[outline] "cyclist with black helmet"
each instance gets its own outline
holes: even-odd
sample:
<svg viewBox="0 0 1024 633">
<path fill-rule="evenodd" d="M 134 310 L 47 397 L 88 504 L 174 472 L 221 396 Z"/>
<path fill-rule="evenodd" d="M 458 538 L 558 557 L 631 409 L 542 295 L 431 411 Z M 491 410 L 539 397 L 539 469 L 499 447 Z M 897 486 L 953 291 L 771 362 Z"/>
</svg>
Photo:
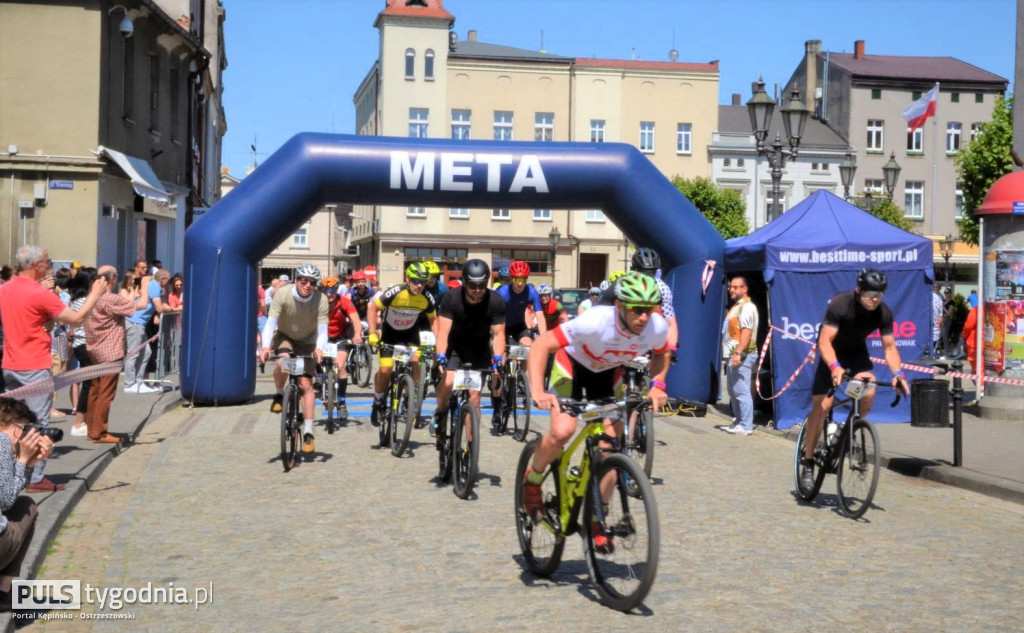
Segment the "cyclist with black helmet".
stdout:
<svg viewBox="0 0 1024 633">
<path fill-rule="evenodd" d="M 442 419 L 447 412 L 448 402 L 453 386 L 454 374 L 444 370 L 450 363 L 453 368 L 462 368 L 462 364 L 471 363 L 473 370 L 489 371 L 500 366 L 505 352 L 505 303 L 499 295 L 488 287 L 490 283 L 490 267 L 481 259 L 471 259 L 464 263 L 462 270 L 462 285 L 448 292 L 442 299 L 438 309 L 436 350 L 438 366 L 443 373 L 443 379 L 438 385 L 436 391 L 437 408 L 432 419 L 430 433 L 436 436 L 436 429 L 443 428 Z M 470 391 L 470 400 L 479 412 L 479 391 Z M 496 377 L 492 375 L 492 385 Z"/>
<path fill-rule="evenodd" d="M 295 272 L 295 283 L 280 287 L 276 291 L 262 335 L 261 361 L 265 362 L 273 350 L 289 350 L 300 356 L 315 356 L 318 365 L 322 360 L 324 348 L 328 341 L 329 301 L 322 293 L 316 291 L 322 277 L 320 270 L 314 264 L 304 263 Z M 301 450 L 308 453 L 314 451 L 313 418 L 315 398 L 311 380 L 315 366 L 308 362 L 304 364 L 305 372 L 298 382 L 302 396 L 302 411 L 304 419 L 304 432 Z M 280 412 L 282 408 L 283 392 L 287 377 L 281 370 L 279 358 L 274 371 L 276 392 L 271 405 L 271 412 Z"/>
<path fill-rule="evenodd" d="M 423 262 L 413 262 L 406 269 L 406 283 L 393 286 L 381 294 L 376 295 L 369 305 L 367 314 L 370 331 L 368 342 L 372 346 L 379 344 L 416 346 L 420 345 L 419 322 L 421 315 L 425 315 L 431 328 L 433 328 L 436 316 L 436 307 L 432 296 L 424 292 L 429 272 Z M 384 407 L 383 396 L 389 382 L 393 366 L 392 351 L 383 347 L 378 350 L 379 368 L 374 380 L 374 402 L 371 415 L 371 425 L 378 426 L 380 413 Z M 382 333 L 378 337 L 378 328 Z"/>
<path fill-rule="evenodd" d="M 653 402 L 654 410 L 660 410 L 667 402 L 665 379 L 669 366 L 667 339 L 668 325 L 656 309 L 662 298 L 654 277 L 632 271 L 614 283 L 615 301 L 613 306 L 594 306 L 575 319 L 562 324 L 536 340 L 526 363 L 534 401 L 539 408 L 551 411 L 551 427 L 536 446 L 532 466 L 527 472 L 524 488 L 524 506 L 534 520 L 543 514 L 544 502 L 540 486 L 546 469 L 575 431 L 577 422 L 575 418 L 561 411 L 556 394 L 543 391 L 543 371 L 548 355 L 564 348 L 572 364 L 572 398 L 594 400 L 614 396 L 615 368 L 652 350 L 650 389 L 648 395 Z M 622 432 L 623 420 L 606 419 L 606 433 L 614 439 Z M 614 546 L 604 534 L 595 534 L 595 544 L 609 552 Z M 602 497 L 607 503 L 614 481 L 603 481 L 601 485 Z"/>
<path fill-rule="evenodd" d="M 873 268 L 864 268 L 858 276 L 855 290 L 838 294 L 830 301 L 818 335 L 819 358 L 812 389 L 812 407 L 805 423 L 805 452 L 799 474 L 801 485 L 809 489 L 813 488 L 813 451 L 822 432 L 824 420 L 834 400 L 828 393 L 832 387 L 839 385 L 845 372 L 856 378 L 875 378 L 866 342 L 867 337 L 877 329 L 880 333 L 886 363 L 893 373 L 892 385 L 909 395 L 909 388 L 900 368 L 901 358 L 893 334 L 893 312 L 881 299 L 888 285 L 885 274 Z M 860 400 L 860 412 L 863 417 L 870 411 L 874 396 L 873 390 Z"/>
</svg>

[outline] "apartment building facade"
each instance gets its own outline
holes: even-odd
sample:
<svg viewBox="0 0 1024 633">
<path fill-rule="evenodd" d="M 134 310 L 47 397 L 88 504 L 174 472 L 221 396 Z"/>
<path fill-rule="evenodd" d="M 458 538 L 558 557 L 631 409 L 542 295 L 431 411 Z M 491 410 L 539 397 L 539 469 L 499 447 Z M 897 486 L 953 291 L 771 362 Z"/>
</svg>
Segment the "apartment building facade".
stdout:
<svg viewBox="0 0 1024 633">
<path fill-rule="evenodd" d="M 357 134 L 496 140 L 626 142 L 638 147 L 666 176 L 710 176 L 709 164 L 702 148 L 710 143 L 717 124 L 718 64 L 574 58 L 486 43 L 472 30 L 463 41 L 452 31 L 456 17 L 446 10 L 441 0 L 390 0 L 375 22 L 380 35 L 379 55 L 354 95 Z M 534 282 L 573 288 L 597 283 L 615 269 L 625 267 L 631 250 L 622 233 L 599 210 L 402 207 L 356 205 L 352 214 L 352 239 L 360 252 L 352 267 L 376 265 L 383 284 L 397 283 L 407 263 L 428 258 L 438 262 L 450 278 L 467 258 L 482 258 L 496 268 L 516 258 L 530 262 Z"/>
<path fill-rule="evenodd" d="M 0 224 L 7 235 L 0 242 L 0 260 L 8 263 L 21 243 L 45 244 L 56 264 L 77 260 L 89 265 L 111 264 L 124 268 L 137 258 L 161 259 L 169 270 L 182 269 L 184 233 L 194 208 L 211 206 L 219 196 L 220 147 L 226 124 L 221 103 L 221 73 L 226 66 L 223 32 L 224 9 L 218 0 L 76 0 L 43 2 L 0 2 L 0 181 Z"/>
</svg>

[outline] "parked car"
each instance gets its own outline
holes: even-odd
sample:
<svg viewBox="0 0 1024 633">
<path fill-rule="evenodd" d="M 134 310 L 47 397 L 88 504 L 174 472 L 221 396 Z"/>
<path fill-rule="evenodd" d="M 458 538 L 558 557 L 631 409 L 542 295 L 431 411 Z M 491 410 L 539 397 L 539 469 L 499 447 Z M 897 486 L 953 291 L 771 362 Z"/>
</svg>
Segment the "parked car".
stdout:
<svg viewBox="0 0 1024 633">
<path fill-rule="evenodd" d="M 579 306 L 587 297 L 587 288 L 562 288 L 554 290 L 554 298 L 560 301 L 570 318 L 577 316 Z"/>
</svg>

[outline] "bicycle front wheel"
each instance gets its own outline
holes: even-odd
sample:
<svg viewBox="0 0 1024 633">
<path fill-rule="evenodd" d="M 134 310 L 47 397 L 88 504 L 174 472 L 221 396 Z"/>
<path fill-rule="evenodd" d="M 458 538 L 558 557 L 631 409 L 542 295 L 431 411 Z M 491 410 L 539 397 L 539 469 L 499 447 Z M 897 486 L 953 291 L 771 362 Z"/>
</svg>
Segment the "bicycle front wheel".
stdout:
<svg viewBox="0 0 1024 633">
<path fill-rule="evenodd" d="M 840 509 L 844 515 L 852 519 L 860 518 L 870 506 L 877 487 L 881 461 L 877 432 L 873 424 L 863 419 L 856 419 L 852 424 L 852 439 L 849 430 L 843 428 L 839 457 L 839 464 L 837 476 L 837 489 Z"/>
<path fill-rule="evenodd" d="M 536 438 L 526 444 L 522 450 L 515 475 L 514 506 L 517 534 L 526 567 L 534 574 L 545 577 L 550 576 L 559 566 L 565 542 L 563 534 L 547 519 L 535 524 L 525 509 L 523 488 L 525 475 L 532 462 L 535 451 L 540 438 Z M 558 515 L 560 503 L 555 473 L 557 460 L 548 467 L 542 487 L 543 497 L 549 514 Z"/>
<path fill-rule="evenodd" d="M 297 387 L 290 381 L 285 387 L 282 396 L 282 408 L 280 422 L 280 449 L 282 461 L 285 473 L 289 471 L 295 466 L 298 444 L 298 406 Z"/>
<path fill-rule="evenodd" d="M 811 501 L 816 497 L 822 485 L 826 473 L 820 461 L 819 456 L 824 455 L 826 450 L 823 437 L 819 436 L 817 440 L 813 468 L 813 487 L 806 489 L 800 485 L 800 461 L 804 453 L 805 432 L 807 427 L 805 418 L 797 439 L 794 460 L 794 474 L 798 496 L 805 501 Z"/>
<path fill-rule="evenodd" d="M 591 579 L 603 603 L 616 610 L 628 612 L 642 602 L 653 584 L 657 570 L 660 546 L 660 527 L 657 508 L 652 487 L 640 467 L 624 455 L 610 454 L 603 457 L 597 465 L 591 485 L 586 496 L 583 513 L 584 551 Z M 592 488 L 607 476 L 615 478 L 611 495 L 600 511 L 594 504 L 598 493 Z"/>
<path fill-rule="evenodd" d="M 631 418 L 628 430 L 628 435 L 625 439 L 623 452 L 636 462 L 649 479 L 653 468 L 654 450 L 654 429 L 653 424 L 654 416 L 652 410 L 646 409 L 637 413 Z"/>
<path fill-rule="evenodd" d="M 362 388 L 368 388 L 372 372 L 372 363 L 368 345 L 364 343 L 354 348 L 353 352 L 355 359 L 353 377 L 353 383 L 358 385 Z"/>
<path fill-rule="evenodd" d="M 530 385 L 525 371 L 519 370 L 516 375 L 512 412 L 513 422 L 513 439 L 522 442 L 526 441 L 527 435 L 529 429 L 532 403 Z"/>
<path fill-rule="evenodd" d="M 438 424 L 438 434 L 436 447 L 438 451 L 439 467 L 438 475 L 441 482 L 446 483 L 451 480 L 452 468 L 452 455 L 453 457 L 452 445 L 454 441 L 455 425 L 453 421 L 456 419 L 456 407 L 450 406 L 444 420 Z"/>
<path fill-rule="evenodd" d="M 452 447 L 455 452 L 452 460 L 453 466 L 453 486 L 456 496 L 462 499 L 468 498 L 472 492 L 478 471 L 479 449 L 480 442 L 479 433 L 479 414 L 474 406 L 468 402 L 464 402 L 459 408 L 458 421 L 454 430 L 455 438 Z"/>
<path fill-rule="evenodd" d="M 338 376 L 336 370 L 332 369 L 325 373 L 323 378 L 322 401 L 326 416 L 326 427 L 329 434 L 333 434 L 336 426 L 335 419 L 335 414 L 337 410 L 337 396 Z"/>
<path fill-rule="evenodd" d="M 391 409 L 390 431 L 391 451 L 395 457 L 401 457 L 407 448 L 413 425 L 417 415 L 416 396 L 416 385 L 411 376 L 404 375 L 399 378 L 395 400 Z"/>
</svg>

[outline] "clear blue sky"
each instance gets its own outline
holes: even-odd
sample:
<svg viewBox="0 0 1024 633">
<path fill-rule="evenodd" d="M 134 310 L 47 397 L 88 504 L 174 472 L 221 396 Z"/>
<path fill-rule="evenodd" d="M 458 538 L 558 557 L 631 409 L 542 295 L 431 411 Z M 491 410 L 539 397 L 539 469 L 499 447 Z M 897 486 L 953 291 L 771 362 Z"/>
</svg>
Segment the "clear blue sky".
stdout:
<svg viewBox="0 0 1024 633">
<path fill-rule="evenodd" d="M 955 57 L 1012 81 L 1014 69 L 1016 1 L 1008 0 L 445 0 L 445 6 L 456 18 L 454 29 L 462 40 L 470 28 L 478 31 L 480 41 L 534 50 L 540 47 L 542 29 L 546 52 L 566 56 L 629 59 L 635 50 L 638 59 L 666 61 L 674 39 L 680 61 L 701 62 L 720 60 L 720 103 L 728 103 L 731 93 L 742 93 L 744 102 L 750 97 L 750 83 L 762 74 L 769 85 L 785 82 L 802 59 L 805 40 L 820 39 L 824 51 L 852 52 L 854 40 L 865 39 L 867 54 Z M 378 32 L 372 25 L 385 0 L 222 0 L 226 10 L 225 39 L 229 65 L 223 77 L 227 129 L 221 162 L 238 178 L 254 160 L 250 148 L 255 138 L 261 162 L 298 131 L 354 133 L 353 95 L 378 53 Z"/>
</svg>

